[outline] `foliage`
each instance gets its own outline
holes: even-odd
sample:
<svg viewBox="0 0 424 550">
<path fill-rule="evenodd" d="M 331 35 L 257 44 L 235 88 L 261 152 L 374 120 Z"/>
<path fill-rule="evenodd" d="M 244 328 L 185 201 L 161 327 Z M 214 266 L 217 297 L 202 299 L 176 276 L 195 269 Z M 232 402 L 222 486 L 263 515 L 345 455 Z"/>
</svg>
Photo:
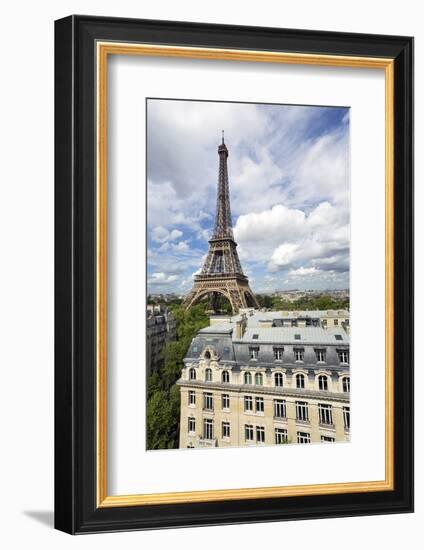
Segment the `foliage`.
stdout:
<svg viewBox="0 0 424 550">
<path fill-rule="evenodd" d="M 180 378 L 184 358 L 193 338 L 201 328 L 207 326 L 209 322 L 208 315 L 206 314 L 207 304 L 203 303 L 194 306 L 187 311 L 178 303 L 168 304 L 176 318 L 176 340 L 167 342 L 164 351 L 164 366 L 162 370 L 149 376 L 147 380 L 147 449 L 161 449 L 178 448 L 179 440 L 180 394 L 176 381 Z"/>
<path fill-rule="evenodd" d="M 262 294 L 258 294 L 257 293 L 256 298 L 261 309 L 262 308 L 271 309 L 273 306 L 273 300 L 271 296 Z"/>
<path fill-rule="evenodd" d="M 180 394 L 176 381 L 180 378 L 184 358 L 193 338 L 200 329 L 208 325 L 209 321 L 207 313 L 208 303 L 204 302 L 191 307 L 187 312 L 177 300 L 166 304 L 176 316 L 176 341 L 168 341 L 164 349 L 164 366 L 162 370 L 149 376 L 147 382 L 147 449 L 161 449 L 178 448 L 179 440 Z M 260 307 L 275 310 L 308 310 L 349 309 L 349 300 L 335 300 L 327 295 L 303 297 L 293 302 L 289 302 L 281 298 L 268 295 L 257 295 Z M 227 306 L 224 301 L 220 305 L 220 309 L 225 311 Z"/>
<path fill-rule="evenodd" d="M 337 300 L 328 295 L 322 295 L 318 296 L 306 296 L 292 302 L 285 300 L 280 297 L 274 297 L 266 296 L 268 304 L 271 299 L 272 304 L 271 306 L 267 305 L 261 306 L 274 310 L 286 311 L 301 310 L 320 310 L 343 309 L 349 309 L 349 298 Z"/>
<path fill-rule="evenodd" d="M 218 311 L 224 313 L 232 313 L 232 308 L 231 304 L 228 299 L 224 297 L 225 296 L 219 294 L 219 295 L 215 297 L 214 307 L 215 307 L 217 312 Z"/>
</svg>

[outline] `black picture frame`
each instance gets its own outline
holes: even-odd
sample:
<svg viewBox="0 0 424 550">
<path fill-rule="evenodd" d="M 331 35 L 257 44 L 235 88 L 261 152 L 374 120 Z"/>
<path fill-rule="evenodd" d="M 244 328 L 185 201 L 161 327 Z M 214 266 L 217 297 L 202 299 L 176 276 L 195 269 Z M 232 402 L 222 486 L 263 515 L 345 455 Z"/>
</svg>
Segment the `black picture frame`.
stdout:
<svg viewBox="0 0 424 550">
<path fill-rule="evenodd" d="M 72 534 L 81 533 L 272 521 L 413 512 L 413 39 L 409 37 L 359 34 L 143 20 L 73 15 L 55 22 L 55 528 Z M 384 57 L 393 59 L 395 64 L 394 101 L 394 257 L 395 292 L 394 297 L 395 330 L 394 337 L 394 490 L 357 493 L 192 503 L 98 508 L 96 502 L 96 162 L 95 43 L 99 40 L 161 44 L 326 54 L 338 56 Z"/>
</svg>

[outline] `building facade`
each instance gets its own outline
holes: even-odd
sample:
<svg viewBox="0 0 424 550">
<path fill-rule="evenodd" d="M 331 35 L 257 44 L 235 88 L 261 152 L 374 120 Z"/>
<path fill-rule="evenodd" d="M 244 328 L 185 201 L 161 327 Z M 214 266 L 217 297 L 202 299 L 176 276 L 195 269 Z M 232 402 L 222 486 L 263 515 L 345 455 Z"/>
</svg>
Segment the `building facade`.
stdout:
<svg viewBox="0 0 424 550">
<path fill-rule="evenodd" d="M 193 340 L 186 356 L 181 378 L 178 382 L 181 394 L 180 448 L 237 446 L 348 441 L 350 436 L 350 398 L 349 337 L 343 327 L 325 328 L 318 326 L 287 326 L 270 322 L 270 317 L 280 318 L 278 312 L 259 312 L 255 310 L 245 310 L 238 315 L 213 321 L 209 327 L 201 330 Z"/>
<path fill-rule="evenodd" d="M 167 341 L 176 339 L 176 319 L 173 313 L 167 307 L 162 304 L 156 305 L 147 305 L 147 310 L 146 329 L 147 334 L 146 343 L 146 371 L 148 376 L 162 368 L 164 364 L 163 352 Z"/>
</svg>

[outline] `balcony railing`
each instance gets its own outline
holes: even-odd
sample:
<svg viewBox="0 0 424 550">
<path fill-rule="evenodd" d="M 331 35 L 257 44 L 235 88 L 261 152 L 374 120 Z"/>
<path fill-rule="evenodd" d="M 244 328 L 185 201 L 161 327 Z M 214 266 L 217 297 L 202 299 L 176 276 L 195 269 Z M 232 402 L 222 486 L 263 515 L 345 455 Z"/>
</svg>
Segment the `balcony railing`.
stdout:
<svg viewBox="0 0 424 550">
<path fill-rule="evenodd" d="M 329 424 L 329 423 L 320 422 L 319 424 L 320 428 L 331 430 L 335 430 L 335 424 L 333 423 Z"/>
<path fill-rule="evenodd" d="M 199 437 L 199 447 L 215 447 L 217 446 L 217 442 L 216 438 L 210 439 L 205 439 L 201 437 Z"/>
</svg>

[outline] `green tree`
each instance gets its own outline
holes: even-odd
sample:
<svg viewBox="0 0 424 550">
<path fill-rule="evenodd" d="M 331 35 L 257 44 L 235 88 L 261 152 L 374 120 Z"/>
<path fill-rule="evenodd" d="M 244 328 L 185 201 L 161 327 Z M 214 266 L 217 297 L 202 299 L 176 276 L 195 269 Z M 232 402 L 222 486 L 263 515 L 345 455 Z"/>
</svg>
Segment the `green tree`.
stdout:
<svg viewBox="0 0 424 550">
<path fill-rule="evenodd" d="M 158 372 L 151 375 L 147 381 L 147 449 L 153 449 L 178 448 L 179 439 L 180 393 L 176 381 L 180 378 L 184 358 L 193 338 L 200 329 L 208 325 L 209 321 L 206 302 L 196 305 L 186 311 L 179 303 L 168 304 L 176 318 L 176 340 L 167 342 L 163 353 L 164 361 L 164 367 Z"/>
<path fill-rule="evenodd" d="M 273 300 L 271 296 L 264 294 L 258 294 L 257 293 L 256 298 L 260 307 L 269 309 L 273 307 Z"/>
<path fill-rule="evenodd" d="M 153 393 L 147 403 L 147 440 L 149 449 L 164 449 L 173 447 L 173 441 L 171 437 L 172 421 L 172 409 L 167 392 L 159 390 Z"/>
</svg>

